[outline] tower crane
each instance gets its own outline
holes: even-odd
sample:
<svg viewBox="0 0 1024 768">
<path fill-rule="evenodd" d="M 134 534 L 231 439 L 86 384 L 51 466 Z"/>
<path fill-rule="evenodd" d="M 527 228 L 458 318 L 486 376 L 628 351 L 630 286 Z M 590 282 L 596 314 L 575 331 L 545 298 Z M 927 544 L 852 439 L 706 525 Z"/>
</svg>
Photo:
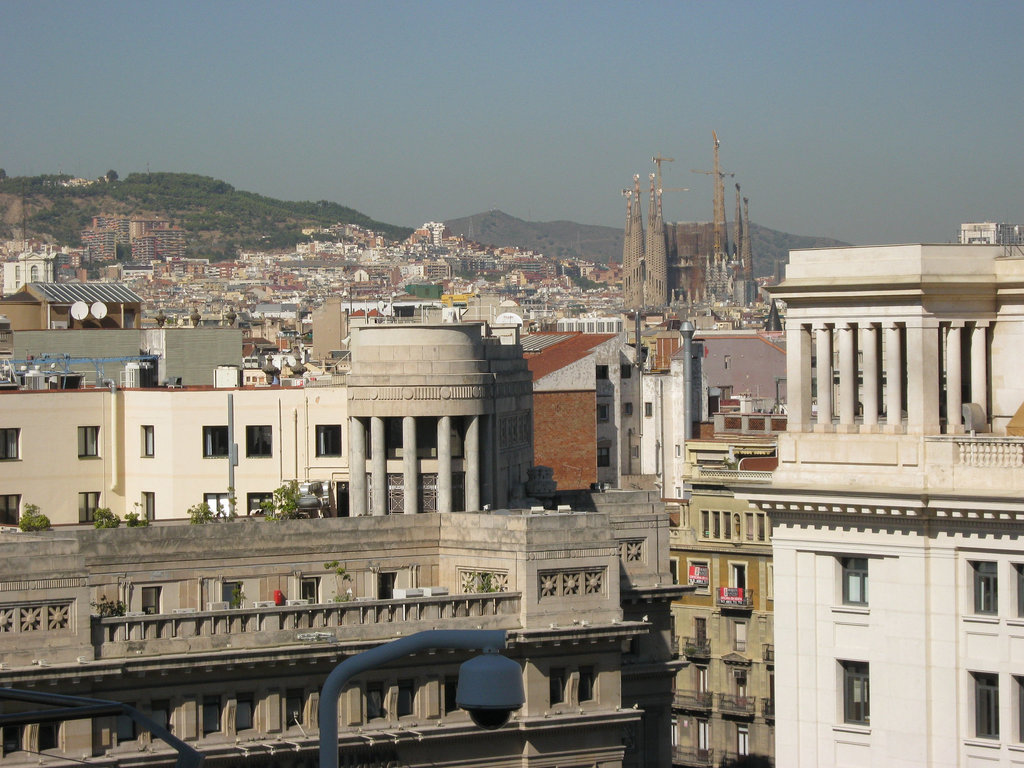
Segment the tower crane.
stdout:
<svg viewBox="0 0 1024 768">
<path fill-rule="evenodd" d="M 655 163 L 657 169 L 656 176 L 656 183 L 657 189 L 662 190 L 662 162 L 674 162 L 675 158 L 661 156 L 660 153 L 652 158 L 652 162 Z"/>
</svg>

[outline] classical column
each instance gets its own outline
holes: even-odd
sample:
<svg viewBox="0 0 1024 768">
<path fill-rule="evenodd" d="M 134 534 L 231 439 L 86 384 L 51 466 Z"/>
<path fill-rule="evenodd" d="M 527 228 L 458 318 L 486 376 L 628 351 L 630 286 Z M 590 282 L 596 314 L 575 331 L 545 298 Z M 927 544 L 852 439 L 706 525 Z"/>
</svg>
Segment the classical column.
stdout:
<svg viewBox="0 0 1024 768">
<path fill-rule="evenodd" d="M 816 431 L 832 431 L 832 401 L 833 379 L 832 356 L 832 329 L 825 325 L 816 325 L 815 330 L 817 369 L 817 424 Z"/>
<path fill-rule="evenodd" d="M 479 416 L 481 422 L 480 431 L 481 451 L 482 455 L 481 468 L 481 504 L 491 504 L 497 506 L 496 497 L 495 468 L 497 454 L 494 427 L 496 416 L 492 414 Z"/>
<path fill-rule="evenodd" d="M 902 366 L 900 336 L 900 327 L 895 323 L 887 325 L 884 330 L 886 367 L 886 431 L 897 432 L 902 430 Z"/>
<path fill-rule="evenodd" d="M 946 378 L 946 407 L 947 433 L 954 434 L 963 432 L 961 407 L 962 400 L 961 331 L 962 323 L 953 323 L 946 329 L 946 358 L 945 362 Z"/>
<path fill-rule="evenodd" d="M 844 323 L 838 328 L 839 344 L 839 399 L 840 403 L 839 414 L 839 421 L 842 431 L 850 432 L 854 430 L 858 389 L 856 360 L 855 325 L 848 323 Z"/>
<path fill-rule="evenodd" d="M 907 391 L 906 395 L 908 416 L 907 421 L 908 431 L 917 434 L 933 435 L 940 433 L 939 406 L 939 346 L 938 323 L 925 317 L 906 324 L 906 349 Z"/>
<path fill-rule="evenodd" d="M 971 337 L 971 349 L 970 353 L 971 363 L 971 400 L 981 407 L 984 421 L 988 421 L 988 400 L 987 396 L 988 384 L 987 359 L 987 321 L 978 321 L 974 326 Z"/>
<path fill-rule="evenodd" d="M 465 488 L 466 511 L 474 511 L 480 509 L 480 473 L 481 467 L 480 444 L 480 416 L 470 416 L 468 420 L 465 441 L 465 459 L 466 465 Z"/>
<path fill-rule="evenodd" d="M 810 426 L 811 416 L 811 334 L 806 326 L 798 322 L 787 323 L 787 370 L 786 397 L 788 409 L 788 431 L 802 431 Z"/>
<path fill-rule="evenodd" d="M 864 431 L 874 431 L 878 424 L 879 402 L 879 380 L 878 337 L 877 326 L 871 323 L 861 324 L 861 345 L 863 356 L 862 394 L 863 404 L 863 423 Z"/>
<path fill-rule="evenodd" d="M 359 417 L 349 417 L 349 434 L 350 444 L 349 463 L 350 485 L 350 508 L 352 516 L 363 516 L 367 514 L 366 454 L 366 434 L 365 426 Z"/>
<path fill-rule="evenodd" d="M 415 514 L 417 510 L 418 480 L 418 467 L 416 437 L 416 417 L 406 416 L 403 419 L 403 473 L 404 513 L 409 514 Z"/>
<path fill-rule="evenodd" d="M 375 416 L 370 418 L 371 446 L 371 468 L 373 493 L 372 502 L 372 515 L 381 516 L 387 514 L 387 461 L 383 418 Z"/>
<path fill-rule="evenodd" d="M 453 501 L 452 490 L 452 462 L 451 439 L 451 416 L 440 416 L 437 423 L 437 444 L 438 448 L 437 457 L 438 464 L 437 497 L 437 511 L 443 513 L 451 513 Z"/>
</svg>

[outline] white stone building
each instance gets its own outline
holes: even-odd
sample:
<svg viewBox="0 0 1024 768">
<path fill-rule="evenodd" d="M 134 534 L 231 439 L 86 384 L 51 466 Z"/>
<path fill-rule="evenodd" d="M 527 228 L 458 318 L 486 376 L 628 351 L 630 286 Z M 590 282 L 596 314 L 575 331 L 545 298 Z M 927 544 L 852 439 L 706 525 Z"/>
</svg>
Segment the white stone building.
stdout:
<svg viewBox="0 0 1024 768">
<path fill-rule="evenodd" d="M 909 245 L 793 251 L 785 281 L 772 293 L 787 302 L 789 430 L 779 440 L 780 463 L 770 488 L 747 487 L 743 493 L 769 515 L 773 525 L 776 673 L 776 762 L 785 766 L 944 766 L 1017 765 L 1024 762 L 1024 549 L 1022 545 L 1024 444 L 1014 418 L 1024 401 L 1024 362 L 1020 353 L 1024 331 L 1024 258 L 1007 258 L 1001 246 Z"/>
</svg>

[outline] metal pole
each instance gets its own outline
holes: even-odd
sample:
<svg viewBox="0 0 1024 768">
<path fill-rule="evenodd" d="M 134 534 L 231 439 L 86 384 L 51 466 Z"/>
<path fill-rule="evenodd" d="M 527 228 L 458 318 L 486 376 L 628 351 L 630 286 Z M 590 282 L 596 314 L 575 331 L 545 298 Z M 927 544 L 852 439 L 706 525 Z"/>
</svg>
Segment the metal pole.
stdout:
<svg viewBox="0 0 1024 768">
<path fill-rule="evenodd" d="M 692 349 L 692 341 L 695 330 L 694 324 L 689 321 L 685 321 L 680 325 L 680 330 L 683 336 L 684 378 L 684 440 L 691 440 L 693 436 L 693 412 Z"/>
<path fill-rule="evenodd" d="M 319 705 L 319 768 L 339 768 L 338 734 L 338 701 L 344 686 L 357 674 L 386 664 L 407 655 L 431 649 L 494 650 L 505 648 L 507 633 L 503 630 L 428 630 L 395 640 L 355 655 L 340 663 L 327 677 L 321 690 Z"/>
</svg>

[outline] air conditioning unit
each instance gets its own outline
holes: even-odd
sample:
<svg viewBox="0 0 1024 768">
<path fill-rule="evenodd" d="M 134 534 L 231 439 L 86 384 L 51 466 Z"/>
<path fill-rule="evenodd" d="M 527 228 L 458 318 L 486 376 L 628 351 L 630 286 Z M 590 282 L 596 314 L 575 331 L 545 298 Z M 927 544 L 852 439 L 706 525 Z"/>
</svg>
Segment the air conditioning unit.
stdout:
<svg viewBox="0 0 1024 768">
<path fill-rule="evenodd" d="M 128 618 L 142 617 L 148 615 L 144 612 L 140 611 L 131 611 L 125 613 L 125 617 Z"/>
<path fill-rule="evenodd" d="M 207 602 L 207 610 L 210 611 L 227 610 L 230 604 L 226 601 L 218 601 L 214 602 Z"/>
<path fill-rule="evenodd" d="M 433 586 L 435 587 L 425 587 L 422 589 L 423 595 L 428 597 L 435 596 L 444 596 L 449 594 L 449 587 Z"/>
<path fill-rule="evenodd" d="M 196 612 L 196 608 L 177 608 L 172 610 L 172 614 L 190 614 Z"/>
<path fill-rule="evenodd" d="M 276 603 L 272 600 L 270 601 L 256 601 L 252 604 L 254 608 L 268 608 L 275 607 Z"/>
<path fill-rule="evenodd" d="M 415 598 L 424 596 L 424 590 L 421 588 L 404 588 L 406 589 L 395 588 L 392 592 L 393 599 L 404 599 Z"/>
<path fill-rule="evenodd" d="M 286 605 L 291 606 L 310 605 L 311 601 L 304 599 L 289 599 L 286 601 Z"/>
<path fill-rule="evenodd" d="M 16 526 L 0 526 L 0 533 L 17 533 L 21 530 Z"/>
</svg>

